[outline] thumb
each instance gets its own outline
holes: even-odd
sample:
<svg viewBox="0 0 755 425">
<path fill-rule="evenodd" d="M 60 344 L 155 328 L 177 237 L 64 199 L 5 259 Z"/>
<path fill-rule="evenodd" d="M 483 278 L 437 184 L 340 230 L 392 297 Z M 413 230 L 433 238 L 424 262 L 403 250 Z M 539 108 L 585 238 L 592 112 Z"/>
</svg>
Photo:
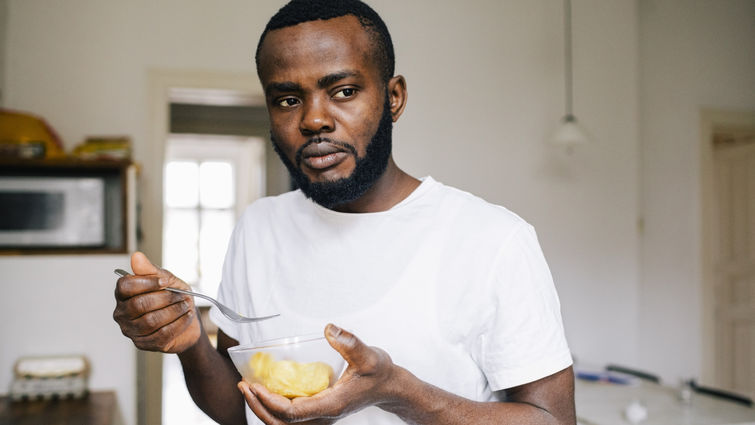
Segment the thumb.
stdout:
<svg viewBox="0 0 755 425">
<path fill-rule="evenodd" d="M 131 266 L 132 270 L 135 275 L 156 275 L 160 274 L 161 269 L 151 263 L 149 259 L 141 252 L 137 251 L 132 254 L 131 259 Z"/>
<path fill-rule="evenodd" d="M 363 365 L 368 360 L 368 356 L 373 352 L 360 340 L 355 335 L 332 324 L 328 324 L 325 329 L 325 334 L 326 338 L 332 347 L 341 354 L 341 355 L 350 365 L 355 366 Z"/>
</svg>

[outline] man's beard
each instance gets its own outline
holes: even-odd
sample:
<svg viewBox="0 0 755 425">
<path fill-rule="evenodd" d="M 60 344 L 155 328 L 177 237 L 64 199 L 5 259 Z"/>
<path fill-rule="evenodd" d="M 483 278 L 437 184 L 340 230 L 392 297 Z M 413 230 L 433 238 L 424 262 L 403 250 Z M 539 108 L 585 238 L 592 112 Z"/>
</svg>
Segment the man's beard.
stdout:
<svg viewBox="0 0 755 425">
<path fill-rule="evenodd" d="M 367 146 L 365 156 L 360 158 L 352 144 L 319 136 L 313 137 L 297 150 L 295 157 L 296 165 L 283 153 L 275 136 L 271 132 L 271 138 L 274 149 L 288 170 L 297 187 L 309 198 L 326 208 L 330 208 L 356 200 L 366 193 L 385 172 L 392 151 L 392 118 L 388 101 L 388 95 L 386 101 L 378 128 Z M 329 142 L 345 148 L 354 156 L 356 164 L 351 175 L 334 181 L 312 182 L 309 178 L 300 168 L 300 163 L 303 149 L 310 144 L 319 142 Z"/>
</svg>

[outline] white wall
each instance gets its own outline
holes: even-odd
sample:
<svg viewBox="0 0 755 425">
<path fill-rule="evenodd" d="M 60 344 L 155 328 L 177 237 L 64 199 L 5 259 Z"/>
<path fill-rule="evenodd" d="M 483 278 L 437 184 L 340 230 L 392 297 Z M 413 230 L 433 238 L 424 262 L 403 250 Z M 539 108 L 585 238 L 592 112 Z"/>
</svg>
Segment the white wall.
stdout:
<svg viewBox="0 0 755 425">
<path fill-rule="evenodd" d="M 441 181 L 467 189 L 517 212 L 536 226 L 560 292 L 568 336 L 576 357 L 589 362 L 632 362 L 635 358 L 638 264 L 638 236 L 636 230 L 638 181 L 636 15 L 634 2 L 574 1 L 575 112 L 591 133 L 595 142 L 567 157 L 544 143 L 563 114 L 563 35 L 561 2 L 537 1 L 411 2 L 393 8 L 388 1 L 379 3 L 394 36 L 398 57 L 397 69 L 408 78 L 409 104 L 397 127 L 397 161 L 416 174 L 431 174 Z"/>
<path fill-rule="evenodd" d="M 7 17 L 7 0 L 0 0 L 0 105 L 2 105 L 4 90 L 5 57 L 6 39 Z"/>
<path fill-rule="evenodd" d="M 511 208 L 536 226 L 560 292 L 568 338 L 577 358 L 591 363 L 622 362 L 684 377 L 699 372 L 699 301 L 697 188 L 697 108 L 701 105 L 752 107 L 752 27 L 743 22 L 753 16 L 751 2 L 730 0 L 717 2 L 573 0 L 575 112 L 592 135 L 593 142 L 568 156 L 544 144 L 563 113 L 563 59 L 561 2 L 550 0 L 480 0 L 460 2 L 374 0 L 370 3 L 383 15 L 393 34 L 397 52 L 397 70 L 408 78 L 409 106 L 394 131 L 397 163 L 415 175 L 427 174 Z M 5 106 L 41 114 L 57 129 L 69 149 L 89 134 L 130 134 L 135 142 L 135 156 L 144 166 L 143 183 L 145 246 L 154 250 L 160 218 L 153 213 L 160 191 L 149 125 L 148 72 L 157 69 L 253 73 L 252 54 L 265 20 L 284 2 L 276 0 L 205 2 L 179 0 L 115 2 L 72 0 L 64 2 L 8 0 L 7 56 L 5 63 Z M 647 233 L 642 241 L 636 227 L 642 199 Z M 11 261 L 0 263 L 0 274 L 24 272 Z M 25 286 L 5 286 L 14 295 L 27 297 Z M 640 156 L 640 128 L 645 144 Z M 745 46 L 732 52 L 731 45 Z M 681 305 L 669 313 L 665 308 Z"/>
<path fill-rule="evenodd" d="M 702 109 L 712 109 L 755 112 L 755 2 L 748 0 L 707 1 L 667 0 L 644 0 L 639 2 L 641 85 L 642 184 L 645 230 L 642 247 L 640 346 L 639 362 L 651 370 L 662 371 L 665 378 L 702 376 L 702 272 L 700 119 Z"/>
</svg>

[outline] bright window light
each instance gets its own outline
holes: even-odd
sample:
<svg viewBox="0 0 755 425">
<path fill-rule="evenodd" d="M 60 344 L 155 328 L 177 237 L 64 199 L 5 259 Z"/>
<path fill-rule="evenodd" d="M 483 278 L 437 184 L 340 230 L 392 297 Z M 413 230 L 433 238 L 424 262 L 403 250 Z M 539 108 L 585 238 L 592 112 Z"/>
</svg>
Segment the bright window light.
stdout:
<svg viewBox="0 0 755 425">
<path fill-rule="evenodd" d="M 199 191 L 197 185 L 199 178 L 199 166 L 197 162 L 183 161 L 171 161 L 167 163 L 165 171 L 165 202 L 167 207 L 174 208 L 178 208 L 197 207 L 199 199 Z"/>
<path fill-rule="evenodd" d="M 232 164 L 228 162 L 212 161 L 205 161 L 200 164 L 199 169 L 199 193 L 200 205 L 204 208 L 221 208 L 219 209 L 231 208 L 235 202 L 234 197 L 235 189 Z"/>
<path fill-rule="evenodd" d="M 188 283 L 192 284 L 198 280 L 198 270 L 196 265 L 199 258 L 198 236 L 199 230 L 199 215 L 196 209 L 185 209 L 167 208 L 165 212 L 164 235 L 163 266 L 168 270 Z"/>
<path fill-rule="evenodd" d="M 218 288 L 221 277 L 222 267 L 224 256 L 234 225 L 235 219 L 232 209 L 225 209 L 223 210 L 203 210 L 201 214 L 201 227 L 199 233 L 200 248 L 199 257 L 199 266 L 202 273 L 200 280 L 200 286 L 206 293 L 211 294 L 217 293 Z"/>
<path fill-rule="evenodd" d="M 192 286 L 196 291 L 216 297 L 221 278 L 223 261 L 235 222 L 248 203 L 262 195 L 259 177 L 264 173 L 264 140 L 255 138 L 232 138 L 220 136 L 174 136 L 169 139 L 166 152 L 164 195 L 163 257 L 162 266 Z"/>
</svg>

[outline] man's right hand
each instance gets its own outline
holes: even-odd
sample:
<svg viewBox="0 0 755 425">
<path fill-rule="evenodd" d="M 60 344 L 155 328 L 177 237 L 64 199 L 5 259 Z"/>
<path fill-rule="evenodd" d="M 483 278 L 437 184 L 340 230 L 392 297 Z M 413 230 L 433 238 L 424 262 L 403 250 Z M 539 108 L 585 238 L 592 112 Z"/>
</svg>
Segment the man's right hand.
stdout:
<svg viewBox="0 0 755 425">
<path fill-rule="evenodd" d="M 193 346 L 199 339 L 202 332 L 192 297 L 160 289 L 168 286 L 188 290 L 192 288 L 168 271 L 154 266 L 142 252 L 135 252 L 131 258 L 133 274 L 118 279 L 115 291 L 116 305 L 113 315 L 114 320 L 118 323 L 124 335 L 131 339 L 138 349 L 171 353 L 180 353 Z"/>
</svg>

